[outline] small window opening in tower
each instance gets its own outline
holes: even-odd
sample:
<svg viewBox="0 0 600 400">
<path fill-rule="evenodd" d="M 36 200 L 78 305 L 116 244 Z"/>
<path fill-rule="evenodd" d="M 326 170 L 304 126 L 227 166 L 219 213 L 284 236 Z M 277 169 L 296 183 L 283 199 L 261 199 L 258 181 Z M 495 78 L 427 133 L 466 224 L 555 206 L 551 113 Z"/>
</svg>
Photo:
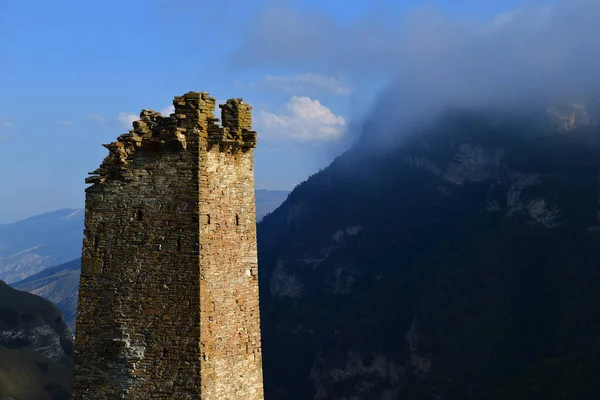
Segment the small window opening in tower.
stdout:
<svg viewBox="0 0 600 400">
<path fill-rule="evenodd" d="M 162 357 L 163 355 L 163 357 L 167 357 L 168 353 L 168 349 L 164 348 L 163 351 Z"/>
<path fill-rule="evenodd" d="M 239 225 L 239 216 L 237 213 L 235 216 L 235 222 L 238 227 Z"/>
<path fill-rule="evenodd" d="M 97 250 L 99 246 L 99 241 L 97 236 L 94 236 L 93 239 L 93 246 L 95 250 Z"/>
<path fill-rule="evenodd" d="M 137 221 L 141 221 L 143 218 L 143 211 L 140 209 L 139 208 L 136 212 L 136 219 Z"/>
<path fill-rule="evenodd" d="M 177 251 L 181 251 L 181 237 L 178 237 L 177 240 Z"/>
<path fill-rule="evenodd" d="M 209 214 L 207 214 L 207 224 L 209 224 L 210 226 L 211 222 L 211 218 Z"/>
</svg>

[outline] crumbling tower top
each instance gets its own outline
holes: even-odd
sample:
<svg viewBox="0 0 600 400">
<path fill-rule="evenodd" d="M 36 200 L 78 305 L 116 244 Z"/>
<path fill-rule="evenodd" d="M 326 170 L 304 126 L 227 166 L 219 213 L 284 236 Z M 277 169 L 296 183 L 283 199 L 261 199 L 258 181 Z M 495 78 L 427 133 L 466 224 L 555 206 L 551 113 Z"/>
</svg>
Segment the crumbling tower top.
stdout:
<svg viewBox="0 0 600 400">
<path fill-rule="evenodd" d="M 257 134 L 252 129 L 251 107 L 240 98 L 230 99 L 220 106 L 221 110 L 222 126 L 218 124 L 219 120 L 214 114 L 216 100 L 205 92 L 189 92 L 181 96 L 176 96 L 173 101 L 175 111 L 169 116 L 163 116 L 157 111 L 144 109 L 140 114 L 140 119 L 133 122 L 133 129 L 118 137 L 117 141 L 103 146 L 109 150 L 109 154 L 98 169 L 90 173 L 87 183 L 99 183 L 109 179 L 119 178 L 138 150 L 162 151 L 167 150 L 185 151 L 190 143 L 196 143 L 195 148 L 209 149 L 217 145 L 221 151 L 233 152 L 244 151 L 257 146 Z"/>
<path fill-rule="evenodd" d="M 237 98 L 233 99 L 229 99 L 225 104 L 218 105 L 221 109 L 221 118 L 223 127 L 234 130 L 240 129 L 243 130 L 251 131 L 252 125 L 252 118 L 251 113 L 252 107 L 248 104 L 243 102 L 242 98 Z"/>
</svg>

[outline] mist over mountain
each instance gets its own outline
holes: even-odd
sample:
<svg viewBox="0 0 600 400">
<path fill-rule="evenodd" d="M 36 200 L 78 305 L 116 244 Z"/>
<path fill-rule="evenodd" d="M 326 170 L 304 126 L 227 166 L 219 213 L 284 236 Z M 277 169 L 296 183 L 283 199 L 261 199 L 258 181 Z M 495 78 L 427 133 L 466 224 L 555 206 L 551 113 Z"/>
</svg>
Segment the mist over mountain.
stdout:
<svg viewBox="0 0 600 400">
<path fill-rule="evenodd" d="M 384 88 L 366 109 L 352 110 L 365 116 L 346 136 L 351 141 L 364 132 L 370 137 L 367 142 L 380 151 L 400 142 L 418 127 L 428 124 L 448 109 L 487 110 L 510 113 L 521 112 L 527 114 L 543 110 L 553 102 L 584 100 L 590 108 L 598 103 L 600 88 L 597 72 L 600 68 L 600 44 L 596 39 L 600 34 L 600 3 L 592 0 L 520 1 L 510 10 L 484 15 L 457 15 L 431 5 L 407 6 L 401 13 L 388 2 L 375 1 L 360 17 L 342 21 L 317 8 L 299 9 L 289 2 L 273 2 L 260 13 L 257 23 L 248 26 L 244 41 L 231 56 L 236 65 L 248 67 L 305 68 L 320 71 L 339 71 L 353 87 L 352 102 L 364 103 L 365 92 L 376 83 Z"/>
</svg>

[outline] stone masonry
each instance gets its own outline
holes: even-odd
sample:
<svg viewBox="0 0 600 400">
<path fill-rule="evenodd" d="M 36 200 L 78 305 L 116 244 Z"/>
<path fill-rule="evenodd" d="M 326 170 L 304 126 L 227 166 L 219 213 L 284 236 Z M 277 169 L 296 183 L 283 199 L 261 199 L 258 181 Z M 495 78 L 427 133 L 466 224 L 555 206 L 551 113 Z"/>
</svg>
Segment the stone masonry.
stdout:
<svg viewBox="0 0 600 400">
<path fill-rule="evenodd" d="M 150 110 L 142 111 L 132 130 L 105 146 L 110 152 L 102 164 L 85 182 L 93 184 L 86 189 L 86 210 L 76 335 L 72 399 L 153 399 L 252 400 L 263 399 L 262 366 L 260 335 L 254 184 L 253 149 L 256 145 L 256 133 L 251 130 L 251 107 L 238 98 L 229 100 L 221 106 L 222 127 L 214 116 L 215 100 L 203 92 L 190 92 L 174 99 L 175 112 L 166 118 Z"/>
</svg>

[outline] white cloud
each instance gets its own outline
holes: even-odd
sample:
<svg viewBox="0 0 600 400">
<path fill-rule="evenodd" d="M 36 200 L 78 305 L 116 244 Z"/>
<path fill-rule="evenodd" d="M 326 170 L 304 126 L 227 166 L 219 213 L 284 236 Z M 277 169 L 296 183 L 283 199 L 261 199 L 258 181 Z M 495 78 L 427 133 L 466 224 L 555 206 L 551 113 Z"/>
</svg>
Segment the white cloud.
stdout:
<svg viewBox="0 0 600 400">
<path fill-rule="evenodd" d="M 264 134 L 271 138 L 282 137 L 302 142 L 313 141 L 326 141 L 338 139 L 343 135 L 345 129 L 346 123 L 343 117 L 337 116 L 327 107 L 321 104 L 318 100 L 314 100 L 308 97 L 303 97 L 293 96 L 290 101 L 286 104 L 287 113 L 278 115 L 261 110 L 259 122 L 264 128 Z"/>
<path fill-rule="evenodd" d="M 67 120 L 57 120 L 56 123 L 60 125 L 73 125 L 73 121 Z"/>
<path fill-rule="evenodd" d="M 162 116 L 167 117 L 171 115 L 171 114 L 175 112 L 175 109 L 173 105 L 169 105 L 161 110 L 160 112 Z"/>
<path fill-rule="evenodd" d="M 9 120 L 1 119 L 0 120 L 0 126 L 6 128 L 13 128 L 14 126 Z"/>
<path fill-rule="evenodd" d="M 129 112 L 120 112 L 117 117 L 117 118 L 125 127 L 129 129 L 133 127 L 132 126 L 133 122 L 139 120 L 139 116 Z"/>
<path fill-rule="evenodd" d="M 88 118 L 93 120 L 101 124 L 103 124 L 106 122 L 106 118 L 103 116 L 99 114 L 88 113 L 87 115 L 86 113 L 86 118 Z"/>
<path fill-rule="evenodd" d="M 340 95 L 348 95 L 353 92 L 340 76 L 329 75 L 325 75 L 314 73 L 304 73 L 300 74 L 283 76 L 275 76 L 271 75 L 267 76 L 260 82 L 252 82 L 248 84 L 249 87 L 254 88 L 291 92 L 297 93 L 301 91 L 311 90 L 315 90 L 331 94 Z M 236 86 L 244 86 L 240 82 L 236 82 Z"/>
</svg>

